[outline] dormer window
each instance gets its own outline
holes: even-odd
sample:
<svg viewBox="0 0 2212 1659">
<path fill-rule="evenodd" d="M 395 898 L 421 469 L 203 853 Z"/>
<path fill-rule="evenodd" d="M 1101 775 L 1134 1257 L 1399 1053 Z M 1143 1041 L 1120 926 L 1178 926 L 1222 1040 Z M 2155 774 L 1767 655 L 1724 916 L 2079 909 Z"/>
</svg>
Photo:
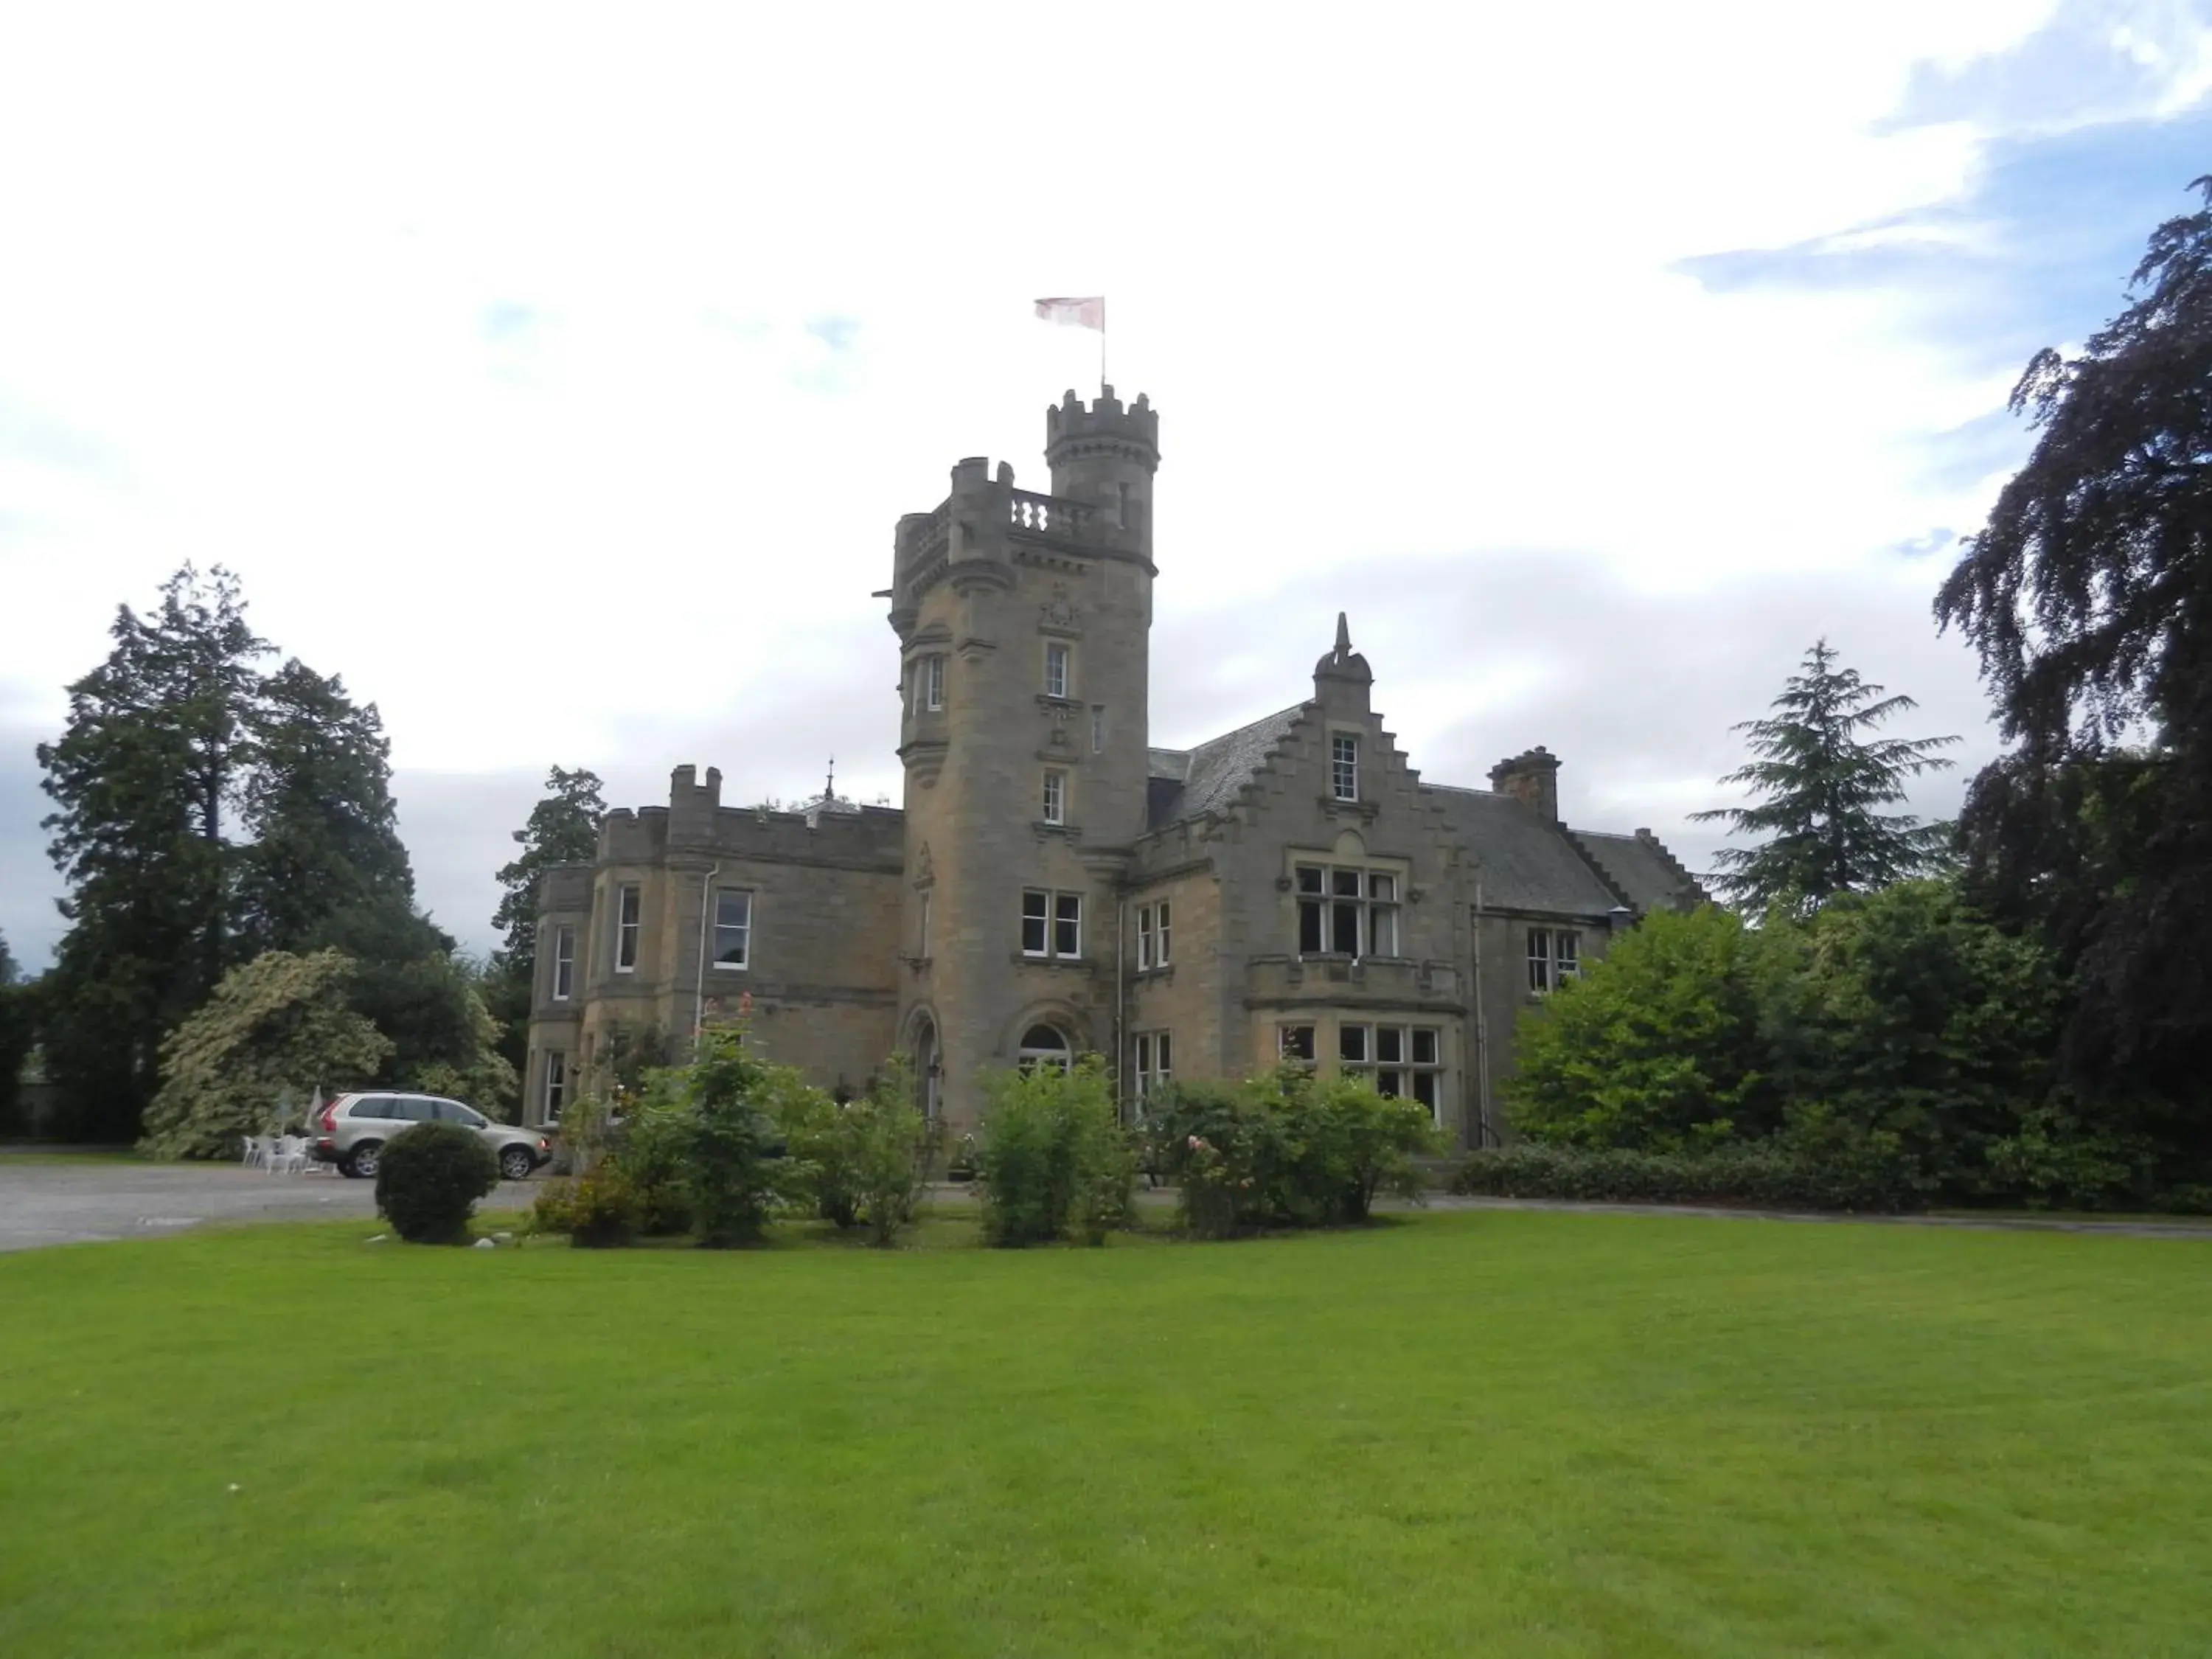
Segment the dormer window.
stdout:
<svg viewBox="0 0 2212 1659">
<path fill-rule="evenodd" d="M 1069 696 L 1070 677 L 1070 647 L 1063 642 L 1049 641 L 1046 644 L 1044 666 L 1044 692 L 1047 696 L 1064 700 Z"/>
<path fill-rule="evenodd" d="M 1331 736 L 1331 783 L 1333 799 L 1341 801 L 1356 801 L 1359 799 L 1357 737 L 1352 733 L 1338 732 Z"/>
</svg>

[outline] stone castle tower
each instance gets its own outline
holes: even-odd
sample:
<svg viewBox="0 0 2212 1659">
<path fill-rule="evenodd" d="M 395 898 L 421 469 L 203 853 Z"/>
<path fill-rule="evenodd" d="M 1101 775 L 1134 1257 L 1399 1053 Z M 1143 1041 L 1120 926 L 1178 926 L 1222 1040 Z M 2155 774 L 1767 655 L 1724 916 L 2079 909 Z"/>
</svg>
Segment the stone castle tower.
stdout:
<svg viewBox="0 0 2212 1659">
<path fill-rule="evenodd" d="M 1136 840 L 1146 830 L 1148 659 L 1152 580 L 1152 486 L 1158 459 L 1157 416 L 1144 396 L 1125 408 L 1108 386 L 1088 407 L 1072 391 L 1046 415 L 1049 495 L 1016 489 L 1012 465 L 969 458 L 952 468 L 950 496 L 932 513 L 906 515 L 897 526 L 890 620 L 900 641 L 906 856 L 898 1047 L 915 1057 L 934 1104 L 955 1121 L 973 1121 L 978 1072 L 1054 1052 L 1112 1051 L 1119 979 L 1117 892 Z"/>
</svg>

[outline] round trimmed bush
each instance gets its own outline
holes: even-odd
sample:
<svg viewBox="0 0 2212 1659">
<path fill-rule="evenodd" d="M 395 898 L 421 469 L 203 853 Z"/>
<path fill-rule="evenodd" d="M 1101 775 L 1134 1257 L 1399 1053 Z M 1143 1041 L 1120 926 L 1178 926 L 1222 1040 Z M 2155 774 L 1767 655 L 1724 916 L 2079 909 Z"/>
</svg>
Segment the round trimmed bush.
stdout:
<svg viewBox="0 0 2212 1659">
<path fill-rule="evenodd" d="M 455 1244 L 467 1243 L 467 1225 L 476 1201 L 493 1191 L 499 1179 L 496 1159 L 488 1146 L 476 1133 L 454 1123 L 429 1122 L 415 1125 L 395 1136 L 383 1147 L 375 1178 L 376 1206 L 403 1239 L 416 1243 Z"/>
</svg>

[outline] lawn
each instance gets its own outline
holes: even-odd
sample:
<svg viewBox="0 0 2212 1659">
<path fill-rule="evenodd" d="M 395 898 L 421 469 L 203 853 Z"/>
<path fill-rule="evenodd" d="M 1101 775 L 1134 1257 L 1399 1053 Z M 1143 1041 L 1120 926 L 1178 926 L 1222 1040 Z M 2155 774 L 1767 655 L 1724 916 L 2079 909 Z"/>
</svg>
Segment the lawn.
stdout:
<svg viewBox="0 0 2212 1659">
<path fill-rule="evenodd" d="M 1354 1232 L 1216 1247 L 1124 1243 L 1103 1250 L 782 1249 L 744 1255 L 441 1250 L 363 1243 L 365 1225 L 270 1226 L 0 1257 L 0 1654 L 635 1656 L 757 1654 L 2112 1655 L 2201 1655 L 2212 1646 L 2212 1246 L 2190 1241 L 1496 1212 L 1425 1216 Z"/>
</svg>

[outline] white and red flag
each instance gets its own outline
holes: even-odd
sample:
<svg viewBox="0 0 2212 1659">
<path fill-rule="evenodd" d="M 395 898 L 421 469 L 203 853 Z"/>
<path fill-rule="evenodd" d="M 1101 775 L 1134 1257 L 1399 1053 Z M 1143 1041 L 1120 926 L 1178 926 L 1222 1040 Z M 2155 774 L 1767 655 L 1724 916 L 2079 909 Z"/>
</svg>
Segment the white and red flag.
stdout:
<svg viewBox="0 0 2212 1659">
<path fill-rule="evenodd" d="M 1037 318 L 1061 325 L 1083 327 L 1103 332 L 1105 329 L 1105 299 L 1103 295 L 1083 297 L 1051 297 L 1036 299 L 1034 302 L 1034 313 Z"/>
</svg>

